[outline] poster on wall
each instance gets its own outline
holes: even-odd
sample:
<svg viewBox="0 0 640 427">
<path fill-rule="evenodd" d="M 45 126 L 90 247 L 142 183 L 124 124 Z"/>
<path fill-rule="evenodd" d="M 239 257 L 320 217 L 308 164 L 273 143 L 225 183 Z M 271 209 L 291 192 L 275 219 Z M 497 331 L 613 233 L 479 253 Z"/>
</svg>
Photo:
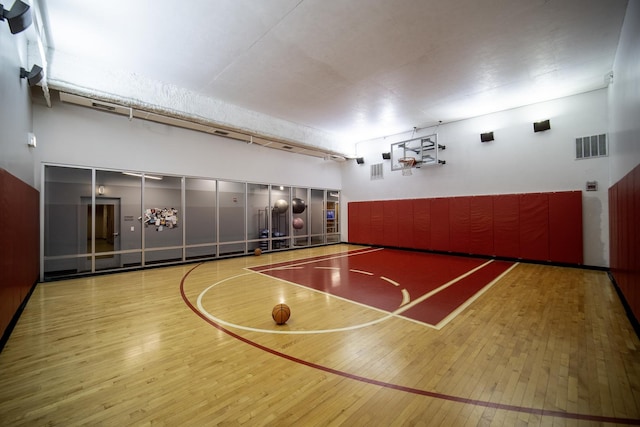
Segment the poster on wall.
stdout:
<svg viewBox="0 0 640 427">
<path fill-rule="evenodd" d="M 149 208 L 145 210 L 144 223 L 146 227 L 155 225 L 156 231 L 163 231 L 165 227 L 170 229 L 177 228 L 178 224 L 178 210 L 174 208 Z"/>
</svg>

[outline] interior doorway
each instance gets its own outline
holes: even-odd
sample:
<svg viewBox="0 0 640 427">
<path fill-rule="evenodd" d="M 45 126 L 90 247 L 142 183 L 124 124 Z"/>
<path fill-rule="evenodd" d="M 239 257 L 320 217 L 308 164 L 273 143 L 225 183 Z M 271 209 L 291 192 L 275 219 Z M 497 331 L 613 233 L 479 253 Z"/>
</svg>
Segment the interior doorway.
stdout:
<svg viewBox="0 0 640 427">
<path fill-rule="evenodd" d="M 120 250 L 120 198 L 102 198 L 96 199 L 95 210 L 95 220 L 93 215 L 91 202 L 91 198 L 83 198 L 83 204 L 84 218 L 86 218 L 86 227 L 83 233 L 85 237 L 84 241 L 86 245 L 86 253 L 90 254 L 94 253 L 95 247 L 95 270 L 100 270 L 120 267 L 120 255 L 116 253 Z"/>
</svg>

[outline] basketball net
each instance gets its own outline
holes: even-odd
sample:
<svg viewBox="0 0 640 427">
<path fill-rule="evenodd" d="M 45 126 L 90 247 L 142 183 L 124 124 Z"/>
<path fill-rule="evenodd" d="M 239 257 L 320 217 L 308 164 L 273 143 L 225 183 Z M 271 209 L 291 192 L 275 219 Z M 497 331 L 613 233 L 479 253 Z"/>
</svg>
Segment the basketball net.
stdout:
<svg viewBox="0 0 640 427">
<path fill-rule="evenodd" d="M 402 171 L 402 175 L 404 176 L 408 176 L 412 175 L 412 168 L 415 163 L 415 159 L 411 158 L 406 158 L 398 160 L 403 164 Z"/>
</svg>

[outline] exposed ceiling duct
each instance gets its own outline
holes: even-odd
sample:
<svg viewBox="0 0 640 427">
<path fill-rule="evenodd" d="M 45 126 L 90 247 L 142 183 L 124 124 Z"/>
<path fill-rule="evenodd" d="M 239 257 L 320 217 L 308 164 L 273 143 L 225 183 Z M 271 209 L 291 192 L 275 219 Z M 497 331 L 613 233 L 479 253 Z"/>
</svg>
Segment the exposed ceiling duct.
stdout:
<svg viewBox="0 0 640 427">
<path fill-rule="evenodd" d="M 116 114 L 128 117 L 130 120 L 134 118 L 147 120 L 172 126 L 193 130 L 253 144 L 298 154 L 322 158 L 326 160 L 345 161 L 346 157 L 342 154 L 305 145 L 300 143 L 275 139 L 227 128 L 199 119 L 187 117 L 177 117 L 144 110 L 139 108 L 65 92 L 59 92 L 60 101 L 97 110 Z"/>
</svg>

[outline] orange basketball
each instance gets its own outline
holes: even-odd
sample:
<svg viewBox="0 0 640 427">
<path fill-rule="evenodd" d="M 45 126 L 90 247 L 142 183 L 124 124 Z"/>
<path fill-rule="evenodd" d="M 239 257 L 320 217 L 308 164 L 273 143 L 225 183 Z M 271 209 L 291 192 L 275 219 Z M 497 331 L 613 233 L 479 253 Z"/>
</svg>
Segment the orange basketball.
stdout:
<svg viewBox="0 0 640 427">
<path fill-rule="evenodd" d="M 256 248 L 254 251 L 254 255 L 256 256 L 260 256 L 262 253 L 262 252 L 260 248 Z"/>
<path fill-rule="evenodd" d="M 290 316 L 291 311 L 289 307 L 285 304 L 277 304 L 272 311 L 272 317 L 276 324 L 281 325 L 286 323 Z"/>
</svg>

